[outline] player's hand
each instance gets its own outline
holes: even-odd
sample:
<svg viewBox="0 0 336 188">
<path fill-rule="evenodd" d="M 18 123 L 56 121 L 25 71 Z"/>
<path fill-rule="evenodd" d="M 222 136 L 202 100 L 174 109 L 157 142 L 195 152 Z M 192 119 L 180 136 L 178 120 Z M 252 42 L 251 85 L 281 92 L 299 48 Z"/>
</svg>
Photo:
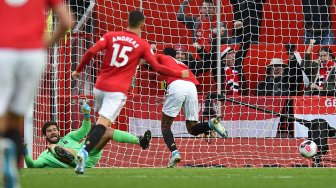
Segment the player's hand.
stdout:
<svg viewBox="0 0 336 188">
<path fill-rule="evenodd" d="M 23 155 L 26 156 L 27 156 L 29 152 L 27 146 L 29 144 L 25 143 L 24 144 L 24 148 Z"/>
<path fill-rule="evenodd" d="M 242 28 L 243 27 L 243 23 L 241 21 L 238 21 L 234 22 L 234 28 L 237 29 Z"/>
<path fill-rule="evenodd" d="M 44 46 L 47 48 L 52 46 L 53 42 L 51 39 L 51 37 L 47 35 L 45 35 L 44 38 Z"/>
<path fill-rule="evenodd" d="M 182 78 L 189 78 L 189 71 L 187 70 L 183 70 L 182 73 Z"/>
<path fill-rule="evenodd" d="M 198 42 L 194 42 L 196 43 L 193 43 L 193 46 L 198 50 L 202 49 L 201 48 L 201 47 Z"/>
<path fill-rule="evenodd" d="M 140 59 L 139 64 L 139 66 L 141 66 L 146 63 L 146 60 L 144 59 Z"/>
<path fill-rule="evenodd" d="M 315 44 L 316 40 L 314 39 L 310 39 L 310 45 L 313 46 Z"/>
<path fill-rule="evenodd" d="M 81 74 L 76 71 L 73 71 L 72 74 L 72 78 L 74 79 L 78 79 L 80 75 Z"/>
<path fill-rule="evenodd" d="M 323 90 L 323 87 L 318 86 L 317 84 L 313 83 L 313 85 L 312 83 L 310 87 L 312 88 L 310 89 Z"/>
<path fill-rule="evenodd" d="M 158 97 L 156 100 L 156 104 L 158 105 L 163 103 L 165 99 L 165 97 Z"/>
<path fill-rule="evenodd" d="M 81 109 L 82 112 L 84 116 L 85 121 L 86 120 L 90 120 L 90 115 L 91 107 L 86 103 L 84 103 Z"/>
<path fill-rule="evenodd" d="M 150 46 L 153 51 L 157 50 L 157 48 L 156 44 L 151 44 Z"/>
<path fill-rule="evenodd" d="M 220 35 L 223 36 L 225 32 L 226 28 L 225 27 L 221 27 L 220 30 Z M 213 28 L 215 29 L 212 29 L 213 35 L 217 35 L 217 28 Z"/>
</svg>

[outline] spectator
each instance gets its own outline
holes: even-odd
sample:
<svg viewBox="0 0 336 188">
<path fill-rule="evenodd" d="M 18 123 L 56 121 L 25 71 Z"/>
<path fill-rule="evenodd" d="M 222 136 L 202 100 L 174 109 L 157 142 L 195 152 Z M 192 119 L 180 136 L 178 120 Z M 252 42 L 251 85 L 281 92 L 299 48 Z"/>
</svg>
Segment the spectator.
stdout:
<svg viewBox="0 0 336 188">
<path fill-rule="evenodd" d="M 330 48 L 325 46 L 321 47 L 318 52 L 319 58 L 316 60 L 311 60 L 310 56 L 314 45 L 316 41 L 314 39 L 310 39 L 310 44 L 306 52 L 305 57 L 303 62 L 303 66 L 304 70 L 308 77 L 310 81 L 309 86 L 305 94 L 308 95 L 328 95 L 335 96 L 336 86 L 336 79 L 335 64 L 334 60 L 335 58 Z"/>
<path fill-rule="evenodd" d="M 303 11 L 304 15 L 304 22 L 305 26 L 304 41 L 305 45 L 310 43 L 310 39 L 314 39 L 316 40 L 316 44 L 329 45 L 333 45 L 334 43 L 334 34 L 332 30 L 332 28 L 330 12 L 331 1 L 329 0 L 302 0 Z"/>
<path fill-rule="evenodd" d="M 232 48 L 222 44 L 221 49 L 221 54 L 220 52 L 221 61 L 220 65 L 221 69 L 220 72 L 221 74 L 219 82 L 222 83 L 221 92 L 222 93 L 224 93 L 228 95 L 237 95 L 241 93 L 240 88 L 241 88 L 239 82 L 240 82 L 240 78 L 238 72 L 235 68 L 234 65 L 236 60 L 234 51 Z M 218 66 L 217 61 L 217 57 L 213 55 L 206 55 L 201 57 L 204 59 L 204 62 L 209 62 L 210 60 L 210 63 L 204 65 L 205 68 L 210 68 L 213 76 L 217 82 L 218 69 L 217 68 Z M 201 51 L 202 50 L 198 43 L 194 43 L 195 48 L 199 51 Z"/>
<path fill-rule="evenodd" d="M 303 88 L 305 86 L 307 87 L 309 84 L 309 80 L 307 76 L 303 70 L 301 69 L 301 65 L 302 59 L 300 55 L 301 54 L 296 51 L 296 46 L 292 44 L 287 44 L 285 47 L 289 56 L 288 67 L 289 65 L 289 70 L 288 74 L 289 78 L 289 86 L 290 96 L 294 96 L 302 94 Z"/>
<path fill-rule="evenodd" d="M 234 20 L 234 24 L 233 33 L 234 37 L 232 37 L 230 42 L 233 43 L 238 43 L 252 41 L 250 42 L 254 43 L 258 42 L 259 36 L 259 32 L 262 18 L 263 4 L 266 0 L 230 0 L 230 2 L 233 6 Z"/>
<path fill-rule="evenodd" d="M 215 13 L 216 11 L 212 0 L 203 0 L 200 9 L 201 16 L 199 17 L 186 15 L 185 10 L 188 4 L 192 0 L 184 0 L 181 5 L 177 14 L 177 20 L 180 21 L 190 29 L 192 30 L 193 38 L 193 42 L 197 42 L 207 53 L 211 51 L 212 44 L 216 44 L 217 26 L 217 22 Z M 229 41 L 229 34 L 227 29 L 225 25 L 221 22 L 221 43 L 226 45 Z"/>
<path fill-rule="evenodd" d="M 239 83 L 240 79 L 239 76 L 238 71 L 236 71 L 234 67 L 235 59 L 235 52 L 232 48 L 224 46 L 222 46 L 221 58 L 222 62 L 222 66 L 224 70 L 224 72 L 221 71 L 221 73 L 225 75 L 224 89 L 226 95 L 239 95 L 240 93 L 240 87 Z M 215 70 L 217 70 L 217 68 L 212 69 Z"/>
<path fill-rule="evenodd" d="M 300 62 L 301 62 L 301 58 L 299 53 L 295 51 L 296 46 L 288 43 L 285 47 L 289 56 L 288 64 L 284 64 L 282 59 L 275 58 L 271 60 L 271 63 L 267 67 L 265 80 L 258 84 L 257 89 L 256 95 L 267 96 L 294 96 L 299 95 L 304 82 L 304 76 L 307 77 L 301 69 Z"/>
<path fill-rule="evenodd" d="M 266 75 L 265 80 L 259 83 L 258 82 L 256 95 L 259 96 L 287 96 L 290 94 L 289 85 L 289 77 L 288 75 L 289 69 L 288 65 L 284 64 L 282 59 L 276 58 L 271 59 L 271 63 L 267 66 L 266 71 Z"/>
<path fill-rule="evenodd" d="M 245 77 L 243 71 L 243 61 L 246 56 L 251 43 L 257 43 L 259 39 L 259 33 L 262 17 L 263 4 L 264 4 L 266 0 L 230 0 L 230 2 L 233 6 L 234 20 L 235 21 L 234 26 L 235 29 L 234 32 L 237 39 L 233 38 L 231 42 L 236 43 L 240 42 L 240 48 L 237 52 L 235 58 L 235 69 L 238 73 L 240 80 L 242 94 L 246 95 L 247 94 Z"/>
</svg>

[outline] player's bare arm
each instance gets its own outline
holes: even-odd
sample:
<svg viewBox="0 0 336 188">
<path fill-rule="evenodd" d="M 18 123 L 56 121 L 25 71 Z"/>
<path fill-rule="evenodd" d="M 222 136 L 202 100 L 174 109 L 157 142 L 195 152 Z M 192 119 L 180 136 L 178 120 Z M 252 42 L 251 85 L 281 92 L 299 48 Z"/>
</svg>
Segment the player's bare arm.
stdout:
<svg viewBox="0 0 336 188">
<path fill-rule="evenodd" d="M 80 74 L 80 73 L 86 65 L 90 63 L 91 59 L 100 51 L 106 47 L 107 43 L 105 39 L 103 38 L 101 38 L 98 42 L 85 53 L 83 58 L 82 59 L 79 65 L 76 70 L 72 72 L 72 78 L 74 79 L 78 79 Z"/>
<path fill-rule="evenodd" d="M 61 5 L 58 6 L 54 8 L 54 11 L 57 16 L 58 16 L 59 20 L 59 24 L 55 31 L 50 38 L 47 38 L 46 42 L 45 40 L 46 46 L 50 46 L 57 42 L 60 38 L 64 36 L 64 35 L 68 30 L 69 29 L 73 27 L 74 19 L 72 15 L 68 10 L 67 6 L 61 4 Z"/>
</svg>

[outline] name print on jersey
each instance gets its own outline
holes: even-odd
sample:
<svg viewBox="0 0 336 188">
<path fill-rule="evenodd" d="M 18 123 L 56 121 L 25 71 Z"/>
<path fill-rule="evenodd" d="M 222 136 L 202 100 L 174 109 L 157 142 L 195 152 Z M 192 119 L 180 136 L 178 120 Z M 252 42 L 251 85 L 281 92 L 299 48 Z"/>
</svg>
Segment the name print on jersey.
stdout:
<svg viewBox="0 0 336 188">
<path fill-rule="evenodd" d="M 112 41 L 113 41 L 114 44 L 116 41 L 124 41 L 128 42 L 132 44 L 134 48 L 138 48 L 139 46 L 139 45 L 136 41 L 135 42 L 133 38 L 129 37 L 121 36 L 116 36 L 118 37 L 113 37 Z"/>
</svg>

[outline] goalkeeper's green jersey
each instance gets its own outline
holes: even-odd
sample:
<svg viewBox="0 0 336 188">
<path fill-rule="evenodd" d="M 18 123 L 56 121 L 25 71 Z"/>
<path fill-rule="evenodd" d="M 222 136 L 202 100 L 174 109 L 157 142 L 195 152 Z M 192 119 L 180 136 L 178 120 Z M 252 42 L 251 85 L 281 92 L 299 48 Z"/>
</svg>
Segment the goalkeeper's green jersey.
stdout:
<svg viewBox="0 0 336 188">
<path fill-rule="evenodd" d="M 77 154 L 80 149 L 81 149 L 84 143 L 80 141 L 82 141 L 83 140 L 90 130 L 91 126 L 91 121 L 88 121 L 84 120 L 81 127 L 77 130 L 69 133 L 61 139 L 60 140 L 57 144 L 58 145 L 67 148 L 73 149 Z M 32 158 L 29 154 L 25 156 L 25 161 L 27 165 L 27 167 L 32 168 L 42 168 L 46 167 L 53 168 L 69 168 L 74 167 L 60 161 L 53 156 L 52 153 L 47 150 L 44 150 L 39 156 L 36 160 L 32 160 Z M 86 162 L 86 167 L 91 168 L 89 167 L 94 167 L 94 166 L 99 160 L 101 156 L 102 151 L 98 151 L 96 152 L 92 152 L 90 153 Z"/>
</svg>

